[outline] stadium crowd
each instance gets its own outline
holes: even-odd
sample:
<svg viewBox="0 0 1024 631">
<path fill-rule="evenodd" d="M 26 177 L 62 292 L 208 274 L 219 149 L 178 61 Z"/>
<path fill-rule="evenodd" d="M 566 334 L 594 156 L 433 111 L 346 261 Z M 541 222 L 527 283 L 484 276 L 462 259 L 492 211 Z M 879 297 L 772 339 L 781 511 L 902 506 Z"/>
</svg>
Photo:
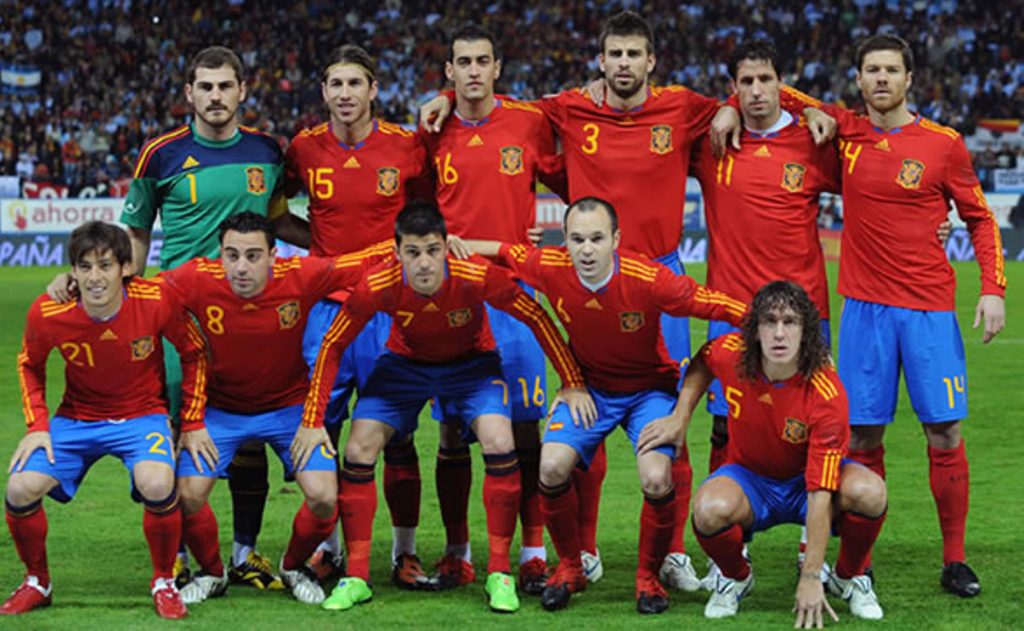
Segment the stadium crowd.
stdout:
<svg viewBox="0 0 1024 631">
<path fill-rule="evenodd" d="M 518 2 L 358 1 L 340 6 L 325 0 L 310 0 L 289 5 L 260 1 L 199 4 L 168 0 L 133 3 L 126 0 L 64 1 L 61 8 L 36 0 L 21 0 L 0 5 L 0 58 L 42 70 L 42 82 L 37 94 L 3 94 L 0 134 L 0 174 L 79 187 L 130 175 L 143 141 L 187 119 L 183 88 L 186 59 L 208 43 L 223 43 L 239 51 L 250 73 L 243 122 L 285 138 L 322 119 L 318 62 L 338 42 L 361 42 L 378 58 L 381 71 L 380 109 L 384 119 L 412 125 L 419 102 L 442 86 L 445 32 L 475 18 L 495 32 L 506 49 L 501 88 L 513 96 L 531 98 L 579 83 L 597 73 L 595 34 L 602 19 L 622 8 L 636 8 L 653 17 L 660 56 L 655 81 L 682 83 L 710 96 L 727 94 L 726 58 L 740 40 L 767 35 L 788 49 L 782 70 L 794 86 L 822 100 L 855 101 L 857 92 L 849 52 L 856 41 L 873 32 L 912 34 L 910 42 L 919 61 L 911 97 L 923 115 L 970 134 L 979 118 L 1024 118 L 1024 15 L 1003 5 L 973 0 L 870 0 L 766 2 L 762 0 L 676 3 L 667 0 L 604 2 L 593 0 L 554 3 L 532 0 Z M 1024 147 L 997 147 L 976 156 L 986 166 L 998 156 L 999 166 L 1015 166 Z"/>
</svg>

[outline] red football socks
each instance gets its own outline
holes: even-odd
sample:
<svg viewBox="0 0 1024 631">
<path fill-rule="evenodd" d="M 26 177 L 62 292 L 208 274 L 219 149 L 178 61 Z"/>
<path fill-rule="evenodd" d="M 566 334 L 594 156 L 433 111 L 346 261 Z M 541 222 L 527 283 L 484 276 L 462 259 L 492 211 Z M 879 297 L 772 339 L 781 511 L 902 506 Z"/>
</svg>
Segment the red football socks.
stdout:
<svg viewBox="0 0 1024 631">
<path fill-rule="evenodd" d="M 377 508 L 377 490 L 374 477 L 374 464 L 357 464 L 345 459 L 340 477 L 338 502 L 340 509 L 340 516 L 348 558 L 348 575 L 369 581 L 370 548 L 372 540 L 373 522 Z"/>
<path fill-rule="evenodd" d="M 883 445 L 879 445 L 870 449 L 856 450 L 850 449 L 848 453 L 848 457 L 863 465 L 878 475 L 884 480 L 886 475 L 884 460 L 885 449 Z"/>
<path fill-rule="evenodd" d="M 18 554 L 25 566 L 28 575 L 36 576 L 42 586 L 49 586 L 50 582 L 47 557 L 46 542 L 48 531 L 48 522 L 41 500 L 31 505 L 23 507 L 13 507 L 7 502 L 6 520 Z"/>
<path fill-rule="evenodd" d="M 159 506 L 146 505 L 143 517 L 143 531 L 149 547 L 153 568 L 153 578 L 174 579 L 174 564 L 181 542 L 183 526 L 182 512 L 178 503 L 176 494 L 172 493 L 170 497 Z"/>
<path fill-rule="evenodd" d="M 605 445 L 603 441 L 595 453 L 590 465 L 586 470 L 578 469 L 574 472 L 573 483 L 575 487 L 575 494 L 578 498 L 578 525 L 582 550 L 593 554 L 597 554 L 596 537 L 597 525 L 602 487 L 607 471 L 607 457 Z"/>
<path fill-rule="evenodd" d="M 845 579 L 863 575 L 870 562 L 872 548 L 879 534 L 885 519 L 886 513 L 874 518 L 867 517 L 856 513 L 848 512 L 841 515 L 838 521 L 837 528 L 840 538 L 840 546 L 838 559 L 834 570 L 838 576 Z"/>
<path fill-rule="evenodd" d="M 207 574 L 219 577 L 224 575 L 224 567 L 220 557 L 219 546 L 219 533 L 217 520 L 208 503 L 206 503 L 199 511 L 191 515 L 184 515 L 182 528 L 184 541 L 201 567 Z"/>
<path fill-rule="evenodd" d="M 393 527 L 417 528 L 421 498 L 421 481 L 418 457 L 415 445 L 411 442 L 393 446 L 387 446 L 384 451 L 384 493 L 389 509 Z"/>
<path fill-rule="evenodd" d="M 743 530 L 738 524 L 734 524 L 712 535 L 704 535 L 694 526 L 694 531 L 697 539 L 703 549 L 715 562 L 725 577 L 737 580 L 744 580 L 750 575 L 750 566 L 742 554 L 743 544 Z"/>
<path fill-rule="evenodd" d="M 581 565 L 580 554 L 582 547 L 578 522 L 579 502 L 577 494 L 577 485 L 570 480 L 561 486 L 552 488 L 540 485 L 541 508 L 550 537 L 562 563 L 573 565 Z"/>
<path fill-rule="evenodd" d="M 686 552 L 684 537 L 685 527 L 689 519 L 689 505 L 691 500 L 692 478 L 692 468 L 689 462 L 687 449 L 685 444 L 677 455 L 676 459 L 672 465 L 676 513 L 670 545 L 669 552 L 676 553 L 682 553 Z"/>
<path fill-rule="evenodd" d="M 438 453 L 435 474 L 435 483 L 442 519 L 446 532 L 447 545 L 451 546 L 467 544 L 469 540 L 468 525 L 468 503 L 472 480 L 472 473 L 470 451 L 467 446 L 455 448 L 441 448 Z"/>
<path fill-rule="evenodd" d="M 486 514 L 489 546 L 488 573 L 499 572 L 509 573 L 511 569 L 510 560 L 510 552 L 511 542 L 515 532 L 521 497 L 521 476 L 517 457 L 514 451 L 503 454 L 484 455 L 485 467 L 485 477 L 483 487 L 483 497 Z"/>
<path fill-rule="evenodd" d="M 637 577 L 657 577 L 661 564 L 671 548 L 677 514 L 677 495 L 672 491 L 662 498 L 651 498 L 645 496 L 642 509 L 641 516 Z"/>
<path fill-rule="evenodd" d="M 931 491 L 937 506 L 940 526 L 943 538 L 943 564 L 965 561 L 965 531 L 969 502 L 969 467 L 962 439 L 959 445 L 952 449 L 927 448 L 930 465 L 929 474 Z"/>
</svg>

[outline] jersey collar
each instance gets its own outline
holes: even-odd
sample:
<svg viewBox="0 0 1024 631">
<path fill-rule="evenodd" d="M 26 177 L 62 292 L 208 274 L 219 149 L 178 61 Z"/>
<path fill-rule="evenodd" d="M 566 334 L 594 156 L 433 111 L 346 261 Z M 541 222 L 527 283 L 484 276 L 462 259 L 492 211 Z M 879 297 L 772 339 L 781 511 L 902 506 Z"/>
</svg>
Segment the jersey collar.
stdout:
<svg viewBox="0 0 1024 631">
<path fill-rule="evenodd" d="M 462 127 L 473 128 L 480 127 L 489 122 L 495 111 L 499 108 L 503 107 L 503 100 L 496 96 L 494 98 L 495 104 L 494 110 L 487 116 L 477 121 L 472 121 L 464 119 L 459 115 L 457 109 L 453 111 L 455 118 Z"/>
<path fill-rule="evenodd" d="M 914 119 L 909 123 L 905 126 L 898 127 L 888 130 L 888 131 L 876 126 L 873 126 L 874 130 L 879 133 L 887 135 L 901 133 L 904 129 L 906 127 L 918 125 L 922 117 L 919 113 L 915 113 Z"/>
<path fill-rule="evenodd" d="M 218 141 L 205 138 L 199 135 L 196 129 L 194 119 L 190 124 L 192 138 L 200 145 L 208 148 L 219 149 L 229 147 L 235 145 L 241 140 L 242 134 L 240 127 L 236 128 L 236 132 L 232 137 L 225 140 Z"/>
<path fill-rule="evenodd" d="M 349 145 L 340 140 L 337 141 L 338 146 L 343 149 L 353 151 L 358 150 L 365 146 L 370 138 L 376 133 L 379 127 L 379 119 L 375 118 L 372 121 L 372 126 L 370 134 L 367 135 L 367 137 L 353 145 Z M 333 123 L 329 123 L 329 127 L 332 134 L 336 139 L 337 137 L 333 131 Z"/>
</svg>

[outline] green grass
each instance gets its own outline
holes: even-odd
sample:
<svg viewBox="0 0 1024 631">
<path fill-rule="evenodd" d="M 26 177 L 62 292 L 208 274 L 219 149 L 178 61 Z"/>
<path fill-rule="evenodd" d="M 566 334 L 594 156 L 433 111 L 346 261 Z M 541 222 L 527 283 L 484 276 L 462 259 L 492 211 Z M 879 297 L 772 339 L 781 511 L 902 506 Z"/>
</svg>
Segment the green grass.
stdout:
<svg viewBox="0 0 1024 631">
<path fill-rule="evenodd" d="M 972 507 L 968 527 L 968 558 L 983 580 L 984 594 L 970 601 L 946 595 L 938 585 L 942 546 L 928 483 L 924 438 L 903 394 L 898 418 L 887 435 L 890 513 L 874 554 L 879 596 L 887 614 L 884 623 L 868 624 L 854 620 L 843 603 L 832 600 L 844 628 L 875 628 L 986 629 L 1019 627 L 1024 613 L 1021 568 L 1022 485 L 1024 478 L 1019 465 L 1024 428 L 1024 323 L 1023 264 L 1010 263 L 1009 325 L 995 343 L 983 348 L 978 331 L 970 330 L 978 284 L 976 264 L 958 264 L 960 316 L 969 360 L 971 418 L 963 425 L 972 468 Z M 275 629 L 298 623 L 305 628 L 350 627 L 410 627 L 540 625 L 586 629 L 634 626 L 777 627 L 790 626 L 799 528 L 788 525 L 760 535 L 752 545 L 758 584 L 734 621 L 711 622 L 701 616 L 706 594 L 673 594 L 671 611 L 655 619 L 640 618 L 634 611 L 633 582 L 641 495 L 631 453 L 621 432 L 609 440 L 610 465 L 601 513 L 599 541 L 606 569 L 605 579 L 574 601 L 569 611 L 556 614 L 543 613 L 536 600 L 524 597 L 524 609 L 514 617 L 499 617 L 486 611 L 481 584 L 442 594 L 404 593 L 389 584 L 390 527 L 382 498 L 377 520 L 372 573 L 377 584 L 374 602 L 338 615 L 301 605 L 282 594 L 232 588 L 227 597 L 191 608 L 188 626 Z M 149 560 L 141 530 L 141 508 L 129 501 L 127 474 L 118 462 L 107 458 L 95 466 L 75 501 L 66 506 L 47 501 L 50 522 L 49 553 L 55 587 L 55 607 L 0 624 L 11 629 L 67 628 L 71 626 L 126 628 L 168 624 L 155 618 L 148 593 Z M 5 459 L 24 431 L 14 368 L 25 310 L 55 270 L 0 268 L 0 316 L 7 325 L 0 332 L 0 414 L 0 443 Z M 443 536 L 432 479 L 437 438 L 436 424 L 424 421 L 417 437 L 424 481 L 420 552 L 426 562 L 442 551 Z M 272 458 L 271 490 L 260 548 L 276 559 L 283 551 L 300 498 L 294 486 L 281 482 L 280 467 Z M 487 550 L 480 494 L 482 476 L 477 457 L 470 516 L 475 558 L 480 575 Z M 9 591 L 19 583 L 23 570 L 6 529 L 0 535 L 0 590 Z M 706 470 L 709 418 L 701 411 L 690 434 L 690 451 L 698 481 Z M 229 553 L 231 518 L 226 484 L 219 484 L 211 500 L 220 521 L 223 551 Z M 53 356 L 50 365 L 50 403 L 55 405 L 61 391 L 60 360 Z M 702 569 L 705 557 L 688 532 L 687 545 Z M 693 322 L 694 341 L 703 340 L 705 323 Z M 704 266 L 694 266 L 690 273 L 702 279 Z M 834 298 L 833 313 L 838 316 L 840 302 Z"/>
</svg>

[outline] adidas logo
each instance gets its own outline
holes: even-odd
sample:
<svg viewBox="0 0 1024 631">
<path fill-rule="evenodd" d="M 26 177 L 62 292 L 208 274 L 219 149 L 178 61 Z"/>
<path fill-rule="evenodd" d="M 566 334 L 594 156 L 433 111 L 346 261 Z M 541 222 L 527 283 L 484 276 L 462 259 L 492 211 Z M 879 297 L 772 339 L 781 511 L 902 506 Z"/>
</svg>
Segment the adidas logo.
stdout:
<svg viewBox="0 0 1024 631">
<path fill-rule="evenodd" d="M 881 141 L 874 145 L 874 148 L 883 151 L 890 152 L 891 148 L 888 142 L 888 138 L 883 138 Z"/>
<path fill-rule="evenodd" d="M 343 168 L 349 169 L 354 168 L 361 168 L 361 164 L 353 155 L 344 163 Z"/>
<path fill-rule="evenodd" d="M 759 397 L 758 401 L 769 405 L 773 405 L 773 400 L 770 393 L 765 393 Z"/>
<path fill-rule="evenodd" d="M 423 309 L 424 312 L 438 312 L 439 308 L 433 302 L 429 302 Z"/>
<path fill-rule="evenodd" d="M 108 327 L 101 335 L 99 339 L 102 341 L 114 341 L 118 339 L 117 335 L 110 329 Z"/>
<path fill-rule="evenodd" d="M 467 141 L 467 146 L 471 147 L 482 146 L 484 145 L 484 141 L 482 139 L 478 134 L 474 134 L 468 142 Z"/>
<path fill-rule="evenodd" d="M 249 311 L 254 311 L 259 310 L 259 306 L 255 304 L 251 303 L 246 303 L 242 308 L 242 312 Z"/>
<path fill-rule="evenodd" d="M 185 170 L 197 167 L 200 164 L 193 156 L 189 155 L 182 164 L 180 168 L 183 170 Z"/>
<path fill-rule="evenodd" d="M 588 309 L 599 310 L 603 310 L 602 306 L 596 298 L 592 298 L 591 300 L 587 302 L 584 306 Z"/>
<path fill-rule="evenodd" d="M 757 157 L 771 157 L 771 153 L 766 145 L 763 145 L 753 154 Z"/>
</svg>

